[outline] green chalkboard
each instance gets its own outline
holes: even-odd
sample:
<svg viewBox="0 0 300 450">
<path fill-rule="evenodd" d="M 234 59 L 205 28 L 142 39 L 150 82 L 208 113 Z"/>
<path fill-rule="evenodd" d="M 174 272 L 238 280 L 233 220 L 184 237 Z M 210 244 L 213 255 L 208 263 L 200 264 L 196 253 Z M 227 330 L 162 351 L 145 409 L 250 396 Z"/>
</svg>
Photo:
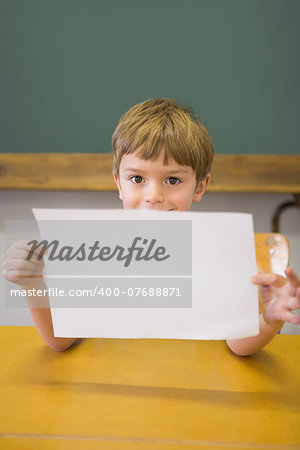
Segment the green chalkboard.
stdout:
<svg viewBox="0 0 300 450">
<path fill-rule="evenodd" d="M 133 105 L 150 97 L 170 97 L 192 107 L 209 130 L 218 153 L 299 154 L 299 132 L 300 28 L 299 24 L 300 0 L 4 0 L 0 0 L 0 90 L 0 152 L 111 152 L 111 136 L 120 116 Z"/>
</svg>

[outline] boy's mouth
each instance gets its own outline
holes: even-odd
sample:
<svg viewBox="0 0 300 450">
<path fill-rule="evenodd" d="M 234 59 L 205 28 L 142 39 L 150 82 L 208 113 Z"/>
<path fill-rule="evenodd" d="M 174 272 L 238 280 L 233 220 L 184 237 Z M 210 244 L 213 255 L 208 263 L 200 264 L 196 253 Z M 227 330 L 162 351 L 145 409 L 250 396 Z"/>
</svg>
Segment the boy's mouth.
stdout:
<svg viewBox="0 0 300 450">
<path fill-rule="evenodd" d="M 169 209 L 153 208 L 144 208 L 147 209 L 155 211 L 165 211 L 163 212 L 175 211 L 175 208 Z"/>
</svg>

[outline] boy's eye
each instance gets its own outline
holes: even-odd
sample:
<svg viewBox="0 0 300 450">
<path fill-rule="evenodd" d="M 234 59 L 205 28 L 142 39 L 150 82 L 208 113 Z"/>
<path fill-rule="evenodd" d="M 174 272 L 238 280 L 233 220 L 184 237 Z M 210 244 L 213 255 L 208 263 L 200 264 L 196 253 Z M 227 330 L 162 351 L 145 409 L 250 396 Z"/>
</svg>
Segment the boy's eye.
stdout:
<svg viewBox="0 0 300 450">
<path fill-rule="evenodd" d="M 182 181 L 178 179 L 179 178 L 173 177 L 169 177 L 167 180 L 167 184 L 175 185 L 180 183 Z"/>
<path fill-rule="evenodd" d="M 135 184 L 139 184 L 143 182 L 143 178 L 140 176 L 134 176 L 130 178 Z"/>
</svg>

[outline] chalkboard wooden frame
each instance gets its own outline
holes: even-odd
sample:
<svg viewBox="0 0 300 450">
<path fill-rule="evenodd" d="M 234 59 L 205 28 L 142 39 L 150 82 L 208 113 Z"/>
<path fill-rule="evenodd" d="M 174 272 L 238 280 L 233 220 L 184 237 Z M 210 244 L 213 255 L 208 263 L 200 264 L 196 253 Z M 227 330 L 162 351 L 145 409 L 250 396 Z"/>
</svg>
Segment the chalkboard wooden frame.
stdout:
<svg viewBox="0 0 300 450">
<path fill-rule="evenodd" d="M 116 190 L 111 171 L 112 163 L 112 154 L 101 154 L 67 153 L 63 154 L 51 153 L 40 154 L 34 153 L 20 153 L 16 154 L 0 153 L 0 190 L 7 190 L 78 191 L 112 191 Z M 300 155 L 240 155 L 228 154 L 226 155 L 216 155 L 212 170 L 212 179 L 208 191 L 222 193 L 273 193 L 300 194 Z"/>
</svg>

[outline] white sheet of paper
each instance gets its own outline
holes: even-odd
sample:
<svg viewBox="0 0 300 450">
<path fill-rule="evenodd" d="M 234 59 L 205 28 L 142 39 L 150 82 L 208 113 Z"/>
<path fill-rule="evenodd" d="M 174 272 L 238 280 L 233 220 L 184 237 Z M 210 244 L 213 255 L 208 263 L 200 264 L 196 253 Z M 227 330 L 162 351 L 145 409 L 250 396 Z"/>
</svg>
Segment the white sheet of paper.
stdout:
<svg viewBox="0 0 300 450">
<path fill-rule="evenodd" d="M 192 220 L 192 307 L 186 308 L 51 308 L 55 337 L 144 338 L 191 339 L 221 339 L 240 338 L 257 335 L 259 330 L 257 289 L 249 280 L 257 272 L 253 227 L 253 220 L 250 214 L 236 213 L 168 212 L 141 210 L 86 210 L 32 209 L 43 238 L 43 220 L 83 220 L 87 221 L 98 220 Z M 45 279 L 48 287 L 55 287 L 55 278 Z M 178 236 L 179 240 L 184 240 L 184 236 Z M 47 259 L 44 265 L 47 273 Z"/>
</svg>

